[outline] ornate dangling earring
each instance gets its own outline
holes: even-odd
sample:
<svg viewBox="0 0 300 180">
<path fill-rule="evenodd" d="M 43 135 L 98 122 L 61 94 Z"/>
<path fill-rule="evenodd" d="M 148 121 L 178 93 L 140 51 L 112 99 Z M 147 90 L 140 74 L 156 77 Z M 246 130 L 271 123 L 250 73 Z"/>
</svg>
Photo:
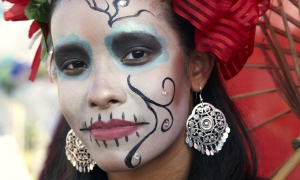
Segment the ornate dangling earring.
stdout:
<svg viewBox="0 0 300 180">
<path fill-rule="evenodd" d="M 65 151 L 67 158 L 76 169 L 77 170 L 84 173 L 89 172 L 93 169 L 96 163 L 87 151 L 87 150 L 81 141 L 75 134 L 71 128 L 66 137 L 66 144 Z"/>
<path fill-rule="evenodd" d="M 217 109 L 212 105 L 208 103 L 203 102 L 201 95 L 202 90 L 200 86 L 200 103 L 196 106 L 194 108 L 186 123 L 186 134 L 187 136 L 185 142 L 191 147 L 193 147 L 204 154 L 208 155 L 213 155 L 222 149 L 224 143 L 228 137 L 228 133 L 230 132 L 230 128 L 229 128 L 224 115 L 219 109 Z"/>
</svg>

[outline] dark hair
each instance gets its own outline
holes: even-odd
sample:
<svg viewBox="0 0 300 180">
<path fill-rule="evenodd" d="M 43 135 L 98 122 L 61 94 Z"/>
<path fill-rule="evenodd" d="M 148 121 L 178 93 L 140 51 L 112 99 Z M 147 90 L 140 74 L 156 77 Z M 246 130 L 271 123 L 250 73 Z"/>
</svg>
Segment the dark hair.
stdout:
<svg viewBox="0 0 300 180">
<path fill-rule="evenodd" d="M 42 170 L 39 177 L 39 180 L 78 180 L 95 179 L 99 179 L 103 180 L 107 179 L 106 173 L 102 170 L 96 165 L 93 170 L 89 173 L 81 173 L 75 169 L 71 163 L 67 159 L 65 152 L 65 139 L 70 128 L 65 119 L 63 115 L 61 115 L 55 130 L 51 141 L 47 151 L 47 154 L 43 169 Z"/>
<path fill-rule="evenodd" d="M 221 151 L 213 156 L 209 156 L 203 155 L 193 148 L 192 154 L 192 160 L 188 177 L 189 180 L 195 180 L 202 179 L 207 180 L 216 179 L 220 180 L 224 179 L 257 179 L 257 161 L 253 145 L 247 132 L 243 121 L 238 109 L 229 97 L 224 87 L 223 82 L 220 77 L 217 65 L 215 65 L 211 75 L 205 87 L 202 92 L 202 96 L 205 102 L 212 104 L 223 112 L 231 131 L 228 138 Z M 48 152 L 44 167 L 39 179 L 92 179 L 107 179 L 106 173 L 97 166 L 89 173 L 80 173 L 73 167 L 64 154 L 65 138 L 70 128 L 62 116 L 58 124 L 52 140 L 48 149 Z M 189 53 L 190 51 L 195 49 L 193 36 L 195 29 L 189 22 L 173 12 L 169 1 L 167 1 L 168 6 L 165 15 L 166 19 L 175 30 L 180 38 L 184 52 Z M 52 0 L 52 11 L 55 4 L 58 0 Z M 194 102 L 194 106 L 199 103 L 199 98 L 195 98 L 198 100 Z"/>
<path fill-rule="evenodd" d="M 246 126 L 241 115 L 240 114 L 238 109 L 230 98 L 226 91 L 222 80 L 220 76 L 217 64 L 216 63 L 210 77 L 208 80 L 206 85 L 202 92 L 202 96 L 205 102 L 212 104 L 223 112 L 226 118 L 228 125 L 231 130 L 230 135 L 223 147 L 221 151 L 213 156 L 203 155 L 193 148 L 193 155 L 191 167 L 188 179 L 190 180 L 205 179 L 205 180 L 216 179 L 220 180 L 224 179 L 258 179 L 257 174 L 257 160 L 255 150 L 247 131 Z M 180 16 L 173 11 L 170 4 L 169 9 L 168 7 L 165 15 L 166 19 L 175 30 L 180 37 L 184 52 L 188 54 L 195 49 L 194 36 L 195 27 L 191 23 Z M 200 101 L 198 93 L 194 98 L 194 106 L 198 105 Z"/>
</svg>

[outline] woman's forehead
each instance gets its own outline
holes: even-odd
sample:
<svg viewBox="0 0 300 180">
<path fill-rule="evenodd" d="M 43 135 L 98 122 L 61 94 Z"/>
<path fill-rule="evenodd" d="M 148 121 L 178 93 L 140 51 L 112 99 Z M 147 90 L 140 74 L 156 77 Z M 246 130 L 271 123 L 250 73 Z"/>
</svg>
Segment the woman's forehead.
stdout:
<svg viewBox="0 0 300 180">
<path fill-rule="evenodd" d="M 127 32 L 134 31 L 146 31 L 150 28 L 143 29 L 143 27 L 149 27 L 149 25 L 155 28 L 159 34 L 169 34 L 162 31 L 171 31 L 166 26 L 166 21 L 161 16 L 161 9 L 156 4 L 154 7 L 154 2 L 158 2 L 155 0 L 141 1 L 137 0 L 125 1 L 108 1 L 100 0 L 102 1 L 89 0 L 85 1 L 79 0 L 61 0 L 55 7 L 52 15 L 51 24 L 51 30 L 54 42 L 60 35 L 76 34 L 80 35 L 82 38 L 97 42 L 97 38 L 109 35 L 115 29 L 121 25 L 123 30 Z M 129 23 L 133 21 L 137 23 Z"/>
<path fill-rule="evenodd" d="M 158 4 L 158 0 L 107 0 L 109 1 L 103 0 L 84 0 L 86 1 L 78 0 L 60 0 L 55 6 L 53 13 L 55 17 L 55 15 L 63 16 L 66 18 L 74 17 L 74 18 L 90 16 L 90 19 L 97 15 L 100 17 L 102 16 L 106 16 L 108 25 L 111 26 L 116 22 L 132 18 L 143 17 L 146 13 L 156 16 L 160 14 L 162 8 Z"/>
</svg>

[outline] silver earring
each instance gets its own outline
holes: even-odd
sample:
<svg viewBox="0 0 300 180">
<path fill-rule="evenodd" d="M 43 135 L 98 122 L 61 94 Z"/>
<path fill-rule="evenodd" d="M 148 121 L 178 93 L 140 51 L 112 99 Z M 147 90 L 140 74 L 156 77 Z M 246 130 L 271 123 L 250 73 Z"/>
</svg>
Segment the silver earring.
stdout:
<svg viewBox="0 0 300 180">
<path fill-rule="evenodd" d="M 68 133 L 66 137 L 66 144 L 65 151 L 67 158 L 76 169 L 77 170 L 84 173 L 89 172 L 93 169 L 96 163 L 87 151 L 87 150 L 81 141 L 75 134 L 73 130 L 71 129 Z"/>
<path fill-rule="evenodd" d="M 185 142 L 191 147 L 193 147 L 204 154 L 208 155 L 213 155 L 221 150 L 223 145 L 228 137 L 228 133 L 230 132 L 230 128 L 229 128 L 224 115 L 219 109 L 217 109 L 212 105 L 208 103 L 203 102 L 201 95 L 202 90 L 200 86 L 200 103 L 196 106 L 194 108 L 186 123 L 186 134 L 187 136 Z"/>
</svg>

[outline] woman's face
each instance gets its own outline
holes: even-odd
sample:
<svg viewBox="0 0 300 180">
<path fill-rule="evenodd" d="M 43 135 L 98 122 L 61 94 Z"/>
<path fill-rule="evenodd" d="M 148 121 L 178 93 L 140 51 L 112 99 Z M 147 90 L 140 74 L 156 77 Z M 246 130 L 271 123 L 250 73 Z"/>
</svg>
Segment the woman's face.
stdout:
<svg viewBox="0 0 300 180">
<path fill-rule="evenodd" d="M 51 21 L 51 27 L 54 49 L 54 58 L 57 68 L 57 77 L 59 97 L 61 109 L 69 124 L 76 134 L 82 141 L 100 168 L 109 172 L 125 171 L 132 168 L 140 166 L 158 158 L 162 153 L 170 151 L 177 146 L 186 146 L 184 140 L 185 122 L 189 112 L 190 84 L 185 71 L 184 61 L 179 39 L 163 17 L 161 5 L 149 0 L 130 0 L 99 1 L 91 0 L 60 0 L 53 13 Z"/>
</svg>

